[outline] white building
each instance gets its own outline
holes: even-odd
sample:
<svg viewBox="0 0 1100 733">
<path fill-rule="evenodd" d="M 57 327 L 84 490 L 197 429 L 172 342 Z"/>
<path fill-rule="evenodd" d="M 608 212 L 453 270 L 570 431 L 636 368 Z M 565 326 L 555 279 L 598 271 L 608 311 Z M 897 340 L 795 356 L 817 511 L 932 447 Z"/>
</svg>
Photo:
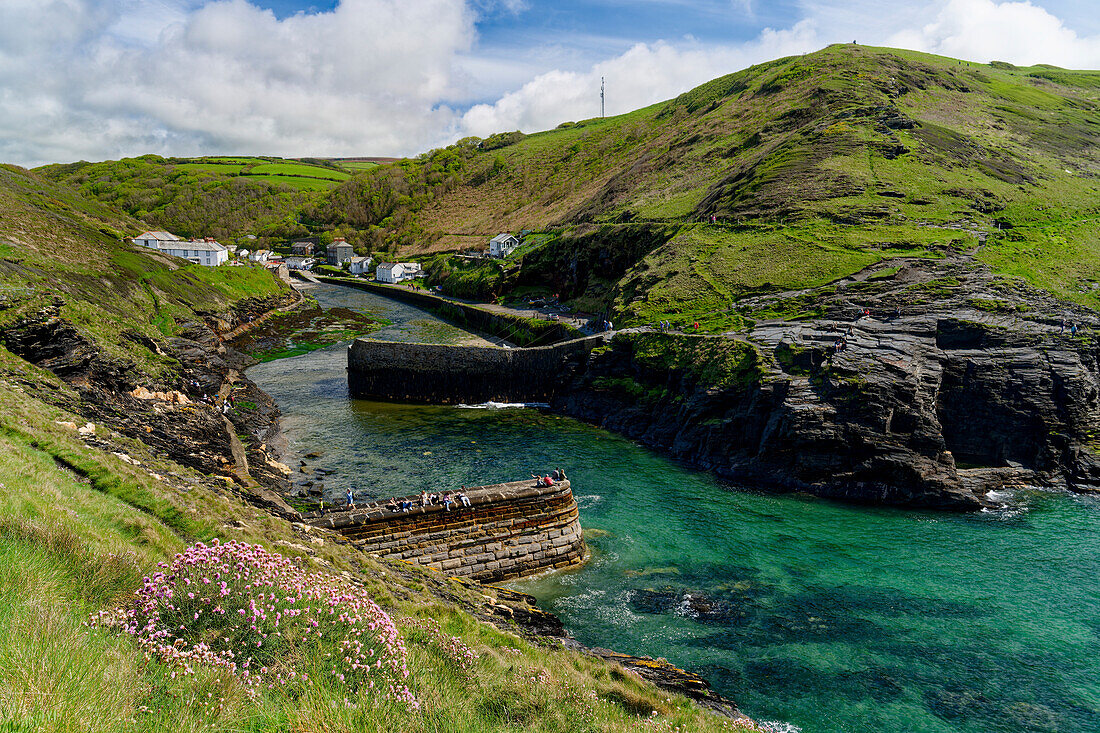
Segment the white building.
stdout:
<svg viewBox="0 0 1100 733">
<path fill-rule="evenodd" d="M 255 262 L 266 263 L 275 256 L 272 251 L 265 249 L 254 250 L 249 256 L 249 259 Z"/>
<path fill-rule="evenodd" d="M 353 256 L 349 261 L 349 272 L 355 275 L 359 275 L 368 273 L 373 262 L 373 257 Z"/>
<path fill-rule="evenodd" d="M 426 274 L 419 263 L 413 262 L 406 262 L 390 263 L 384 262 L 379 264 L 376 270 L 376 280 L 388 283 L 397 283 L 413 279 L 417 277 L 422 277 Z"/>
<path fill-rule="evenodd" d="M 184 241 L 177 236 L 165 231 L 146 231 L 131 240 L 137 245 L 159 250 L 163 244 L 168 245 L 175 245 Z"/>
<path fill-rule="evenodd" d="M 396 283 L 404 280 L 404 269 L 402 263 L 394 263 L 384 262 L 377 265 L 375 277 L 377 281 L 387 283 Z"/>
<path fill-rule="evenodd" d="M 493 258 L 505 258 L 520 245 L 519 240 L 513 235 L 506 233 L 501 233 L 490 240 L 489 247 L 489 256 Z"/>
<path fill-rule="evenodd" d="M 310 270 L 317 260 L 311 257 L 286 257 L 285 263 L 289 269 L 296 270 Z"/>
<path fill-rule="evenodd" d="M 229 257 L 227 249 L 212 238 L 191 241 L 183 240 L 165 231 L 146 231 L 131 240 L 136 244 L 157 250 L 173 256 L 179 257 L 204 266 L 216 266 L 226 263 Z"/>
</svg>

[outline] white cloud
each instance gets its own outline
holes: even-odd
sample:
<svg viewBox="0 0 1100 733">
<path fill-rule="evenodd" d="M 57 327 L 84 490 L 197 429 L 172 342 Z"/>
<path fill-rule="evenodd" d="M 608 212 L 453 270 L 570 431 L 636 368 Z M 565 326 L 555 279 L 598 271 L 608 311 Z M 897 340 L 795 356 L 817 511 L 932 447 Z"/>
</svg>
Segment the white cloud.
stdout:
<svg viewBox="0 0 1100 733">
<path fill-rule="evenodd" d="M 934 21 L 919 28 L 901 30 L 886 40 L 887 44 L 983 62 L 1001 60 L 1023 65 L 1046 63 L 1072 68 L 1100 68 L 1100 36 L 1081 36 L 1064 25 L 1063 21 L 1043 8 L 1028 2 L 995 2 L 991 0 L 950 0 L 939 9 Z"/>
<path fill-rule="evenodd" d="M 5 0 L 0 18 L 0 159 L 26 163 L 154 152 L 185 154 L 240 151 L 288 155 L 342 155 L 415 150 L 441 141 L 450 131 L 455 115 L 438 100 L 457 96 L 452 68 L 457 55 L 468 52 L 475 38 L 472 14 L 461 0 L 344 0 L 334 11 L 281 19 L 242 0 L 221 0 L 193 10 L 162 2 L 151 8 L 130 1 L 54 0 L 45 3 Z M 132 42 L 139 31 L 145 43 Z"/>
<path fill-rule="evenodd" d="M 691 38 L 636 44 L 618 55 L 593 61 L 594 49 L 608 47 L 587 37 L 559 37 L 525 49 L 479 47 L 475 23 L 479 13 L 521 12 L 523 0 L 342 0 L 332 12 L 296 14 L 282 19 L 243 0 L 0 0 L 0 160 L 27 164 L 136 155 L 148 152 L 183 155 L 237 152 L 282 155 L 412 154 L 468 134 L 485 135 L 512 128 L 533 131 L 599 114 L 599 79 L 607 78 L 607 114 L 616 114 L 672 97 L 700 83 L 760 61 L 810 51 L 838 41 L 896 45 L 983 61 L 998 59 L 1023 64 L 1043 62 L 1076 68 L 1100 68 L 1100 36 L 1079 35 L 1048 11 L 1032 3 L 981 0 L 801 0 L 799 19 L 786 27 L 764 29 L 749 43 L 702 43 Z M 730 0 L 730 13 L 752 5 L 744 0 Z M 465 109 L 469 99 L 493 100 Z"/>
<path fill-rule="evenodd" d="M 663 42 L 636 45 L 620 56 L 597 64 L 587 72 L 551 71 L 538 76 L 494 103 L 474 105 L 463 116 L 462 127 L 467 133 L 482 136 L 502 130 L 520 129 L 530 131 L 545 129 L 567 121 L 600 116 L 600 77 L 606 78 L 607 115 L 619 114 L 673 97 L 692 87 L 752 64 L 780 56 L 803 53 L 821 46 L 810 21 L 803 21 L 786 30 L 766 29 L 755 42 L 735 47 L 704 47 L 696 45 L 681 48 Z"/>
</svg>

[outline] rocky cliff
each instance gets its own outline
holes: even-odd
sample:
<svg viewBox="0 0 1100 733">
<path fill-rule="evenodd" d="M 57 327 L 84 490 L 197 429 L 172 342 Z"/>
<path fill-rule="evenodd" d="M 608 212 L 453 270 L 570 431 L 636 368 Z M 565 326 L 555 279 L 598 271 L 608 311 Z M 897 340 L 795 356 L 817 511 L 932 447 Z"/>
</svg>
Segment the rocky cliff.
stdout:
<svg viewBox="0 0 1100 733">
<path fill-rule="evenodd" d="M 771 294 L 741 302 L 743 313 L 797 312 L 794 319 L 757 321 L 744 333 L 713 337 L 640 332 L 618 334 L 607 349 L 597 350 L 568 393 L 554 402 L 557 409 L 624 434 L 686 462 L 735 480 L 860 502 L 937 507 L 978 508 L 988 492 L 1007 484 L 1028 484 L 1084 491 L 1100 490 L 1100 378 L 1094 313 L 1059 301 L 1019 281 L 993 276 L 983 264 L 962 255 L 938 260 L 907 259 L 887 261 L 822 289 Z"/>
<path fill-rule="evenodd" d="M 166 366 L 158 376 L 145 373 L 125 359 L 111 355 L 61 315 L 64 301 L 57 297 L 53 303 L 0 329 L 0 345 L 29 362 L 53 372 L 75 389 L 76 401 L 58 391 L 39 391 L 36 396 L 72 411 L 95 424 L 104 425 L 128 437 L 142 441 L 162 455 L 205 474 L 223 477 L 233 491 L 251 503 L 284 517 L 297 518 L 297 512 L 281 498 L 288 485 L 288 469 L 277 462 L 268 443 L 278 437 L 278 409 L 272 399 L 242 374 L 254 360 L 224 344 L 219 334 L 289 298 L 247 299 L 231 310 L 183 325 L 178 335 L 158 341 L 132 331 L 122 334 L 160 357 Z"/>
</svg>

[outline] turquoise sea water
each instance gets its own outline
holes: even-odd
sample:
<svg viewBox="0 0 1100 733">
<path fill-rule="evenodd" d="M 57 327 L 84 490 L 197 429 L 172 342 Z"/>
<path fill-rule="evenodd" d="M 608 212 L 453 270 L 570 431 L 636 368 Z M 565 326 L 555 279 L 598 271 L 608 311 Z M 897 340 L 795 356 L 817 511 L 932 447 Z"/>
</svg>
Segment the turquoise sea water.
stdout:
<svg viewBox="0 0 1100 733">
<path fill-rule="evenodd" d="M 870 731 L 1100 731 L 1100 499 L 1034 491 L 1005 494 L 1002 510 L 964 515 L 854 507 L 798 495 L 773 495 L 748 491 L 678 465 L 606 431 L 532 409 L 469 409 L 396 405 L 348 400 L 343 346 L 254 367 L 248 375 L 276 398 L 284 412 L 291 459 L 315 449 L 325 450 L 317 465 L 336 471 L 325 482 L 334 495 L 350 484 L 368 496 L 518 479 L 533 471 L 565 466 L 573 482 L 592 556 L 583 568 L 514 584 L 560 616 L 580 642 L 663 658 L 699 673 L 756 719 L 786 721 L 807 733 Z M 448 331 L 421 312 L 371 295 L 328 287 L 313 291 L 324 306 L 338 304 L 378 313 L 395 323 L 375 337 L 416 338 L 418 332 L 446 339 Z"/>
</svg>

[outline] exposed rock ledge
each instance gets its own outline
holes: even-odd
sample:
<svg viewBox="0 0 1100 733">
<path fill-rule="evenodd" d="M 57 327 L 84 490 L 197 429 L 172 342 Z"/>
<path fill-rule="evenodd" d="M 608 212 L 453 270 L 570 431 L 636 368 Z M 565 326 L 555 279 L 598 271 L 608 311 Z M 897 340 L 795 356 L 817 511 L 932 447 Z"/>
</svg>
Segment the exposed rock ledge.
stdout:
<svg viewBox="0 0 1100 733">
<path fill-rule="evenodd" d="M 763 296 L 743 303 L 746 310 L 810 310 L 817 318 L 759 321 L 747 334 L 725 337 L 696 337 L 743 341 L 758 349 L 764 378 L 719 388 L 702 383 L 685 370 L 658 366 L 637 353 L 638 334 L 623 334 L 607 350 L 595 352 L 569 392 L 552 403 L 560 411 L 607 427 L 686 462 L 736 480 L 861 502 L 964 509 L 982 506 L 987 491 L 1019 483 L 1094 492 L 1100 488 L 1100 371 L 1093 329 L 1100 325 L 1095 313 L 1055 299 L 1018 281 L 997 277 L 968 257 L 886 261 L 849 279 L 818 290 Z M 834 350 L 839 338 L 845 338 L 845 349 Z M 1071 322 L 1081 330 L 1071 336 Z"/>
</svg>

